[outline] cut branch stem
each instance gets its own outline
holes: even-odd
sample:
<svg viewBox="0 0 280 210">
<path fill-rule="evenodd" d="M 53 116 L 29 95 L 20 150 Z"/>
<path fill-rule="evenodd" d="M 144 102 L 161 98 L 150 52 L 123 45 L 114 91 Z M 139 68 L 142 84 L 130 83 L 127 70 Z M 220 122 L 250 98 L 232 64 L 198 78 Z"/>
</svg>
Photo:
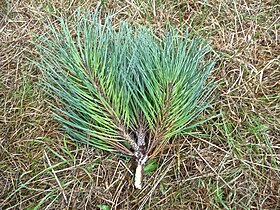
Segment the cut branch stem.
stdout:
<svg viewBox="0 0 280 210">
<path fill-rule="evenodd" d="M 143 169 L 143 164 L 140 162 L 138 162 L 138 165 L 136 169 L 135 176 L 135 187 L 138 189 L 142 189 L 142 185 Z"/>
</svg>

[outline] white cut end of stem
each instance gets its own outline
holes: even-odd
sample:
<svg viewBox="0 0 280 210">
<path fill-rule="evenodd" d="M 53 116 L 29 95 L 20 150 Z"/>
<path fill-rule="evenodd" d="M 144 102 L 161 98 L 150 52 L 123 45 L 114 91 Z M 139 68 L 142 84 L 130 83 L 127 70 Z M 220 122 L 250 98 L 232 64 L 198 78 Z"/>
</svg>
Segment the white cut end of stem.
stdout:
<svg viewBox="0 0 280 210">
<path fill-rule="evenodd" d="M 143 165 L 139 163 L 138 164 L 138 165 L 136 169 L 135 176 L 135 186 L 137 189 L 141 189 L 142 187 L 142 177 Z"/>
</svg>

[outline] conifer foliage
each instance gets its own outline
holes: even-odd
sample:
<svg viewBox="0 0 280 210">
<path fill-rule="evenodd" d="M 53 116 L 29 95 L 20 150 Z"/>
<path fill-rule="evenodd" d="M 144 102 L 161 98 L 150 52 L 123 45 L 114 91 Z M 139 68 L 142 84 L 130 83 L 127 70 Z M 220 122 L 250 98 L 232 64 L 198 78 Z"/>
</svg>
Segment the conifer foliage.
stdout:
<svg viewBox="0 0 280 210">
<path fill-rule="evenodd" d="M 199 114 L 211 104 L 212 99 L 211 94 L 215 86 L 213 82 L 205 83 L 215 62 L 206 60 L 211 50 L 201 39 L 196 38 L 190 39 L 188 34 L 181 36 L 174 30 L 160 37 L 156 36 L 152 30 L 145 27 L 123 23 L 116 27 L 113 26 L 111 17 L 100 20 L 99 10 L 93 13 L 78 14 L 76 23 L 70 27 L 67 21 L 63 18 L 59 19 L 59 26 L 49 25 L 49 32 L 40 37 L 36 45 L 40 59 L 38 65 L 43 74 L 43 86 L 50 97 L 55 117 L 63 126 L 70 138 L 110 152 L 120 153 L 135 158 L 138 164 L 136 171 L 135 186 L 141 189 L 141 183 L 143 167 L 148 159 L 154 158 L 171 140 L 176 141 L 179 137 L 188 135 L 191 129 L 204 121 L 195 120 Z"/>
</svg>

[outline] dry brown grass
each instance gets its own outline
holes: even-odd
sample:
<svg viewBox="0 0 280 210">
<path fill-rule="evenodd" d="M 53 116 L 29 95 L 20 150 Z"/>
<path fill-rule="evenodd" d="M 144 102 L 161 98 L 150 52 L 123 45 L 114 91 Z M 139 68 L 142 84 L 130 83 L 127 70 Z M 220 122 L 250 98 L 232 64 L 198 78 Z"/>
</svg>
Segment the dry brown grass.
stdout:
<svg viewBox="0 0 280 210">
<path fill-rule="evenodd" d="M 60 1 L 26 1 L 0 1 L 0 8 L 0 208 L 7 209 L 106 209 L 184 209 L 280 209 L 280 118 L 279 114 L 280 94 L 279 43 L 279 7 L 275 1 L 200 1 L 103 1 L 104 8 L 116 15 L 116 24 L 123 20 L 152 25 L 160 34 L 170 21 L 177 26 L 178 30 L 191 29 L 205 37 L 220 57 L 213 77 L 223 80 L 217 92 L 219 103 L 208 113 L 221 112 L 221 117 L 213 120 L 200 127 L 193 136 L 189 136 L 173 145 L 158 157 L 159 168 L 144 178 L 145 187 L 142 191 L 135 190 L 132 181 L 132 162 L 124 158 L 115 156 L 87 146 L 74 143 L 64 138 L 57 125 L 52 119 L 50 110 L 37 83 L 40 76 L 36 69 L 27 58 L 35 59 L 31 42 L 34 33 L 45 33 L 44 21 L 48 18 L 55 21 L 53 14 L 70 16 L 77 7 L 94 9 L 97 4 L 90 1 L 71 1 L 64 3 Z"/>
</svg>

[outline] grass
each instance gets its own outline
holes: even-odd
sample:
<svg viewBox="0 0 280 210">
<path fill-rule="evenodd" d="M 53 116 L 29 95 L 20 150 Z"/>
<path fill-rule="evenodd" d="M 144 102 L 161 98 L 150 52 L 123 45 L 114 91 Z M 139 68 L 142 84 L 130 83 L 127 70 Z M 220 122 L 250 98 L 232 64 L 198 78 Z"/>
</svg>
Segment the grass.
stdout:
<svg viewBox="0 0 280 210">
<path fill-rule="evenodd" d="M 31 43 L 34 33 L 44 34 L 45 30 L 44 24 L 47 17 L 55 24 L 56 20 L 54 15 L 66 15 L 71 16 L 77 7 L 94 9 L 98 2 L 80 1 L 67 2 L 53 1 L 49 3 L 42 1 L 4 1 L 0 3 L 0 167 L 0 208 L 9 209 L 156 209 L 280 209 L 280 193 L 279 189 L 280 179 L 280 148 L 279 83 L 280 79 L 279 66 L 279 28 L 278 7 L 276 1 L 234 1 L 230 3 L 221 1 L 138 1 L 102 1 L 103 7 L 115 15 L 116 26 L 122 20 L 126 20 L 152 26 L 160 35 L 169 23 L 176 25 L 179 31 L 189 27 L 196 33 L 206 38 L 220 57 L 212 79 L 221 79 L 222 83 L 216 91 L 217 101 L 222 101 L 204 112 L 205 116 L 218 112 L 222 114 L 219 118 L 213 119 L 194 130 L 192 134 L 171 145 L 156 160 L 157 168 L 153 167 L 144 179 L 145 188 L 137 191 L 133 185 L 132 175 L 135 167 L 132 162 L 124 157 L 120 157 L 69 140 L 60 131 L 60 127 L 53 119 L 46 98 L 37 83 L 41 75 L 27 58 L 35 58 L 34 47 Z"/>
</svg>

